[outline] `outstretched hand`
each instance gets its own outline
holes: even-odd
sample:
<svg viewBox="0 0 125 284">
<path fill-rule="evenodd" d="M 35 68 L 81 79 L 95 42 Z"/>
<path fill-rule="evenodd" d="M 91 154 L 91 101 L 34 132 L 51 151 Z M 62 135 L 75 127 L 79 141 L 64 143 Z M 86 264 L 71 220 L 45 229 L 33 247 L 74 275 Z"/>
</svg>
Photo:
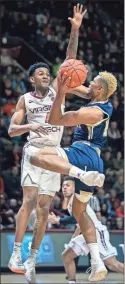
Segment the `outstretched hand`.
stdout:
<svg viewBox="0 0 125 284">
<path fill-rule="evenodd" d="M 68 20 L 71 22 L 72 28 L 77 29 L 79 29 L 82 23 L 83 18 L 85 15 L 87 11 L 87 10 L 86 8 L 83 12 L 83 5 L 77 4 L 77 6 L 74 6 L 73 13 L 73 18 L 69 17 Z"/>
<path fill-rule="evenodd" d="M 57 81 L 58 90 L 58 94 L 62 94 L 61 95 L 68 93 L 66 92 L 70 93 L 71 88 L 67 87 L 67 84 L 70 82 L 71 78 L 72 77 L 68 77 L 67 79 L 66 72 L 62 75 L 64 76 L 61 76 L 60 72 L 58 72 Z"/>
</svg>

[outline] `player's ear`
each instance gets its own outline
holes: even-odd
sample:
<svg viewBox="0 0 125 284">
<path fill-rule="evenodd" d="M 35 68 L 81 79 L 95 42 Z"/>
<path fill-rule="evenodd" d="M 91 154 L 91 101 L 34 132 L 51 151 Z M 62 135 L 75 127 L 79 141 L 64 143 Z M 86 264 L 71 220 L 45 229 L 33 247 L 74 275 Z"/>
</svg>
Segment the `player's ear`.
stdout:
<svg viewBox="0 0 125 284">
<path fill-rule="evenodd" d="M 30 76 L 29 79 L 31 83 L 34 83 L 34 77 L 32 76 Z"/>
<path fill-rule="evenodd" d="M 100 84 L 98 87 L 99 92 L 100 91 L 104 89 L 104 87 Z"/>
</svg>

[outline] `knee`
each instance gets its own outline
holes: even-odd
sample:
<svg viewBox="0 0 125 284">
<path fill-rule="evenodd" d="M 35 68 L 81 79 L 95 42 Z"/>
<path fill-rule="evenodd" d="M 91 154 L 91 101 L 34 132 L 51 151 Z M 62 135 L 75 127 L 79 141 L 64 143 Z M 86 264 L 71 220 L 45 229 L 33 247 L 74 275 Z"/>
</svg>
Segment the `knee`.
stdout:
<svg viewBox="0 0 125 284">
<path fill-rule="evenodd" d="M 70 262 L 70 259 L 65 251 L 64 252 L 63 251 L 61 255 L 63 262 L 64 264 L 65 262 L 65 264 Z"/>
<path fill-rule="evenodd" d="M 36 205 L 37 201 L 35 197 L 31 197 L 33 198 L 29 197 L 27 198 L 23 201 L 23 203 L 21 208 L 24 212 L 24 210 L 27 210 L 31 212 L 35 207 L 36 209 Z"/>
<path fill-rule="evenodd" d="M 49 211 L 49 207 L 51 207 L 47 205 L 49 204 L 43 204 L 39 202 L 37 205 L 37 215 L 39 219 L 42 218 L 42 220 L 46 220 L 48 217 Z"/>
</svg>

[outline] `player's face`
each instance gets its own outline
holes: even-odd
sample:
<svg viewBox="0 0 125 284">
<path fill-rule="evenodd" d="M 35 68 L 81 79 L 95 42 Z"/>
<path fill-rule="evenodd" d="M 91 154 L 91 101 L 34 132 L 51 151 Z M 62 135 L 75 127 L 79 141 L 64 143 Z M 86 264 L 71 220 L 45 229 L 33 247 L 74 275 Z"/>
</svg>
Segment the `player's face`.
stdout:
<svg viewBox="0 0 125 284">
<path fill-rule="evenodd" d="M 31 81 L 34 85 L 36 87 L 40 89 L 40 88 L 47 89 L 50 83 L 50 73 L 48 69 L 47 68 L 39 67 L 41 68 L 37 68 L 34 73 L 32 77 L 31 78 L 32 80 Z"/>
<path fill-rule="evenodd" d="M 94 78 L 92 82 L 91 80 L 89 87 L 88 88 L 88 94 L 89 94 L 91 98 L 96 98 L 96 95 L 97 97 L 99 93 L 100 95 L 100 89 L 101 91 L 102 87 L 100 83 L 100 76 L 98 76 Z"/>
<path fill-rule="evenodd" d="M 74 182 L 69 180 L 70 181 L 66 180 L 68 181 L 64 181 L 62 185 L 62 190 L 64 197 L 70 197 L 74 192 L 75 191 Z"/>
</svg>

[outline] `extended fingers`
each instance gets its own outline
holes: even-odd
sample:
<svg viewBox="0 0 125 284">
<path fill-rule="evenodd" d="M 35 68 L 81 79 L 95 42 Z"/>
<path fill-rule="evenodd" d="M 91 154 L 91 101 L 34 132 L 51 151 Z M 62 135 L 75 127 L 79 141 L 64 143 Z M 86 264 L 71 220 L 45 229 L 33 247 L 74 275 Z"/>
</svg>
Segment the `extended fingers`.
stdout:
<svg viewBox="0 0 125 284">
<path fill-rule="evenodd" d="M 44 134 L 48 135 L 48 131 L 45 127 L 44 129 L 41 125 L 40 130 L 40 132 Z"/>
<path fill-rule="evenodd" d="M 80 5 L 78 2 L 77 6 L 74 6 L 74 14 L 77 13 L 83 14 L 82 13 L 83 9 L 83 5 Z"/>
<path fill-rule="evenodd" d="M 76 7 L 76 12 L 79 13 L 80 11 L 79 10 L 80 4 L 78 3 Z"/>
<path fill-rule="evenodd" d="M 87 12 L 87 9 L 85 9 L 82 14 L 82 17 L 84 17 Z"/>
<path fill-rule="evenodd" d="M 74 16 L 76 13 L 76 6 L 75 5 L 73 10 L 74 12 Z"/>
<path fill-rule="evenodd" d="M 79 12 L 82 14 L 83 9 L 83 5 L 81 5 L 80 8 Z"/>
<path fill-rule="evenodd" d="M 63 84 L 65 84 L 71 80 L 71 77 L 67 77 L 66 74 L 67 76 L 67 72 L 64 72 L 64 73 L 61 80 Z"/>
</svg>

